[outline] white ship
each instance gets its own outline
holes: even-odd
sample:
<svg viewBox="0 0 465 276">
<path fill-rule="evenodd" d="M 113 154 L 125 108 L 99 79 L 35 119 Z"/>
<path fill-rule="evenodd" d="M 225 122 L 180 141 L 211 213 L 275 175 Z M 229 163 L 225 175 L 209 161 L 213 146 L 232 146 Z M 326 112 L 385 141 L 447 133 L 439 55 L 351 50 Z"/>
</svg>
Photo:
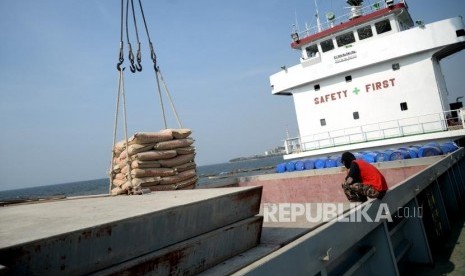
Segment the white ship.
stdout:
<svg viewBox="0 0 465 276">
<path fill-rule="evenodd" d="M 325 156 L 347 151 L 387 149 L 393 147 L 455 140 L 465 135 L 464 123 L 464 113 L 461 102 L 449 103 L 447 98 L 448 92 L 440 64 L 440 60 L 465 48 L 465 34 L 463 18 L 457 17 L 428 24 L 420 21 L 413 22 L 406 1 L 383 1 L 364 7 L 362 1 L 349 1 L 350 13 L 337 18 L 331 11 L 326 14 L 326 23 L 318 23 L 314 28 L 292 34 L 292 48 L 301 51 L 300 64 L 286 68 L 270 77 L 272 94 L 293 96 L 299 128 L 299 136 L 285 140 L 286 153 L 284 159 Z"/>
</svg>

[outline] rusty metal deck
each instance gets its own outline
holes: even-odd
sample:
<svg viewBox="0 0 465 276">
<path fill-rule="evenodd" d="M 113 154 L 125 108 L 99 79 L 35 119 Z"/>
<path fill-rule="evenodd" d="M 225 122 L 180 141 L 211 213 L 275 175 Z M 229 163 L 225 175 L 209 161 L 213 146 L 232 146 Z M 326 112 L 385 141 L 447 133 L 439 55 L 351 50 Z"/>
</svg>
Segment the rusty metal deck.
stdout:
<svg viewBox="0 0 465 276">
<path fill-rule="evenodd" d="M 88 274 L 149 254 L 172 245 L 251 218 L 258 214 L 261 191 L 260 186 L 251 188 L 235 188 L 177 191 L 153 193 L 140 196 L 131 196 L 88 198 L 4 207 L 0 208 L 0 264 L 6 267 L 10 273 L 18 274 Z M 257 243 L 260 232 L 254 231 L 255 239 Z M 256 224 L 257 220 L 248 223 Z M 240 239 L 234 241 L 240 244 Z"/>
</svg>

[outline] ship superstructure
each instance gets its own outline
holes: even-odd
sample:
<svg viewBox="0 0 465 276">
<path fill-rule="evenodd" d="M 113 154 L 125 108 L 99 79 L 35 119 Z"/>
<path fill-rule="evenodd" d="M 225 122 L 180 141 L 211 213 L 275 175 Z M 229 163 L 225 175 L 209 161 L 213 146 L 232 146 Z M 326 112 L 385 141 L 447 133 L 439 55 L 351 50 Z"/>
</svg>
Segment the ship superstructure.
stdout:
<svg viewBox="0 0 465 276">
<path fill-rule="evenodd" d="M 464 111 L 459 108 L 453 111 L 447 98 L 448 94 L 444 77 L 441 71 L 440 60 L 465 48 L 465 33 L 463 19 L 458 17 L 427 24 L 419 21 L 413 22 L 406 2 L 386 0 L 364 7 L 362 1 L 349 0 L 350 13 L 337 19 L 333 13 L 326 13 L 327 22 L 323 25 L 319 23 L 315 28 L 293 33 L 291 47 L 301 51 L 300 63 L 289 68 L 283 67 L 281 71 L 269 77 L 273 95 L 293 95 L 300 136 L 286 140 L 285 145 L 287 153 L 286 159 L 310 156 L 328 155 L 348 150 L 379 149 L 400 145 L 450 140 L 464 136 Z"/>
</svg>

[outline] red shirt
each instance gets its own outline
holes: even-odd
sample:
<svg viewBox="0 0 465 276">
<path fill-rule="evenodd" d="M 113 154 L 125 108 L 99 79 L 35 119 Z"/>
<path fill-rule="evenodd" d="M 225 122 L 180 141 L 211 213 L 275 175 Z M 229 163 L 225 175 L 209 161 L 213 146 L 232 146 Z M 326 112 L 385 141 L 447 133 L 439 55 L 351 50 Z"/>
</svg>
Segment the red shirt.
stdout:
<svg viewBox="0 0 465 276">
<path fill-rule="evenodd" d="M 362 183 L 371 186 L 378 191 L 384 191 L 388 190 L 388 187 L 386 181 L 384 177 L 377 168 L 370 164 L 362 160 L 355 160 L 352 162 L 354 162 L 359 166 L 361 177 Z"/>
</svg>

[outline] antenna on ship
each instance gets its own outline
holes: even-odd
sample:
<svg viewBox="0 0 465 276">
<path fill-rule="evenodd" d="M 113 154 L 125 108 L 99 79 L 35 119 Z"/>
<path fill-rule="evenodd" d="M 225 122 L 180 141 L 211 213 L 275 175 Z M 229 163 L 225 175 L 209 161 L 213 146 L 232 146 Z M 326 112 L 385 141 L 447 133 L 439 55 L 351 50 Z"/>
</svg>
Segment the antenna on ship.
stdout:
<svg viewBox="0 0 465 276">
<path fill-rule="evenodd" d="M 314 0 L 316 12 L 315 17 L 316 15 L 317 24 L 318 32 L 321 32 L 321 24 L 319 16 L 318 8 L 317 4 L 317 0 Z"/>
</svg>

